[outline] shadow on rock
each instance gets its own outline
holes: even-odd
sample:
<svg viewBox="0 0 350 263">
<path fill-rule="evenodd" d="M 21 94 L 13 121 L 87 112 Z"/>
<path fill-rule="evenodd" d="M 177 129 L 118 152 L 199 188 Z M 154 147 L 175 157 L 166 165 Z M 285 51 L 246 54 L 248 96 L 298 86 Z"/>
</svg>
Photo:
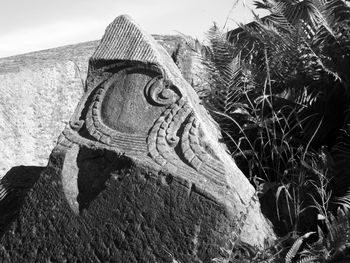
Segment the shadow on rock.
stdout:
<svg viewBox="0 0 350 263">
<path fill-rule="evenodd" d="M 45 167 L 29 166 L 15 166 L 17 167 L 12 167 L 0 181 L 0 236 L 2 236 L 8 225 L 14 220 L 20 209 L 23 203 L 24 198 L 39 178 L 42 171 L 44 171 Z"/>
<path fill-rule="evenodd" d="M 111 151 L 103 150 L 92 150 L 84 147 L 80 149 L 77 159 L 77 163 L 79 168 L 78 179 L 78 185 L 79 193 L 77 199 L 79 206 L 79 210 L 87 209 L 92 201 L 104 190 L 106 186 L 106 182 L 112 175 L 115 176 L 113 173 L 127 167 L 131 167 L 131 162 L 128 158 L 124 156 Z"/>
</svg>

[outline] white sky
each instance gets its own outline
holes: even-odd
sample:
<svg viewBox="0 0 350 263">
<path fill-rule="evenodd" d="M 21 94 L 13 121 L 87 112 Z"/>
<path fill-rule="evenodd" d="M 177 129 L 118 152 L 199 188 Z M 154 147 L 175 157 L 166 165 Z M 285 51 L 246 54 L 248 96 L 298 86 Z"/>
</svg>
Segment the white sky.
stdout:
<svg viewBox="0 0 350 263">
<path fill-rule="evenodd" d="M 252 18 L 251 9 L 253 0 L 144 0 L 41 0 L 1 0 L 0 19 L 0 57 L 4 57 L 71 44 L 100 39 L 109 23 L 113 21 L 116 16 L 123 14 L 128 14 L 150 34 L 175 34 L 179 32 L 203 39 L 205 33 L 215 21 L 221 28 L 226 24 L 225 30 L 235 28 L 237 22 L 250 22 Z M 236 1 L 238 2 L 232 10 Z"/>
</svg>

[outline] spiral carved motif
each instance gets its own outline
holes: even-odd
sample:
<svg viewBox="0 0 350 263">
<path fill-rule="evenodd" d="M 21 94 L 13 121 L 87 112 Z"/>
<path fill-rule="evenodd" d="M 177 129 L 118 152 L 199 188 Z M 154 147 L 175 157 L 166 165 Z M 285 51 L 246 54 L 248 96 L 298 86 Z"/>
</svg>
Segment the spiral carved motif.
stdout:
<svg viewBox="0 0 350 263">
<path fill-rule="evenodd" d="M 180 97 L 176 91 L 176 87 L 172 86 L 165 81 L 161 75 L 159 75 L 150 80 L 147 84 L 145 88 L 145 95 L 148 100 L 152 103 L 158 106 L 170 105 L 171 104 L 175 103 Z"/>
</svg>

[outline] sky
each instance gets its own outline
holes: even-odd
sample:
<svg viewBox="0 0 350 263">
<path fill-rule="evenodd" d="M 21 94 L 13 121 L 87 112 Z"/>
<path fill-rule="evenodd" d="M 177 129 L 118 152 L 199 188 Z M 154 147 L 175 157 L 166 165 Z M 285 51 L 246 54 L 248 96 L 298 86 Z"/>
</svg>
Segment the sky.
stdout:
<svg viewBox="0 0 350 263">
<path fill-rule="evenodd" d="M 252 21 L 253 0 L 121 0 L 58 0 L 54 1 L 42 0 L 1 0 L 0 19 L 0 57 L 5 57 L 72 44 L 101 39 L 105 29 L 119 14 L 129 14 L 143 29 L 152 34 L 176 34 L 180 33 L 198 38 L 203 40 L 208 29 L 215 23 L 225 31 L 237 27 L 237 23 L 244 23 Z M 264 13 L 259 13 L 261 17 Z"/>
</svg>

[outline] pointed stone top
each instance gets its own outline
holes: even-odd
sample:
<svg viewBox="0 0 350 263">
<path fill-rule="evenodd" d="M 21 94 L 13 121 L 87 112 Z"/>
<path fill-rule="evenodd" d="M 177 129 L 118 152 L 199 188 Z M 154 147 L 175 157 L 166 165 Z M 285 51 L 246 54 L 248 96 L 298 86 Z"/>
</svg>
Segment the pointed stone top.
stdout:
<svg viewBox="0 0 350 263">
<path fill-rule="evenodd" d="M 154 63 L 157 61 L 157 56 L 153 47 L 154 40 L 141 30 L 137 24 L 127 15 L 123 15 L 116 18 L 107 28 L 99 46 L 91 58 L 93 61 L 102 60 L 126 60 L 147 62 Z"/>
<path fill-rule="evenodd" d="M 169 65 L 171 61 L 164 61 L 164 54 L 165 50 L 155 41 L 153 37 L 141 29 L 139 25 L 135 23 L 131 17 L 127 15 L 121 15 L 116 18 L 107 28 L 99 46 L 91 58 L 92 63 L 102 60 L 105 61 L 134 61 L 146 63 L 156 64 L 162 68 L 166 67 L 165 64 Z"/>
<path fill-rule="evenodd" d="M 178 88 L 186 98 L 190 92 L 191 100 L 197 100 L 193 90 L 191 87 L 183 78 L 180 71 L 164 48 L 150 35 L 146 32 L 128 15 L 121 15 L 116 18 L 106 29 L 105 33 L 97 49 L 90 59 L 90 67 L 94 68 L 98 68 L 101 61 L 103 65 L 119 61 L 137 62 L 156 65 L 162 72 L 163 77 Z"/>
</svg>

